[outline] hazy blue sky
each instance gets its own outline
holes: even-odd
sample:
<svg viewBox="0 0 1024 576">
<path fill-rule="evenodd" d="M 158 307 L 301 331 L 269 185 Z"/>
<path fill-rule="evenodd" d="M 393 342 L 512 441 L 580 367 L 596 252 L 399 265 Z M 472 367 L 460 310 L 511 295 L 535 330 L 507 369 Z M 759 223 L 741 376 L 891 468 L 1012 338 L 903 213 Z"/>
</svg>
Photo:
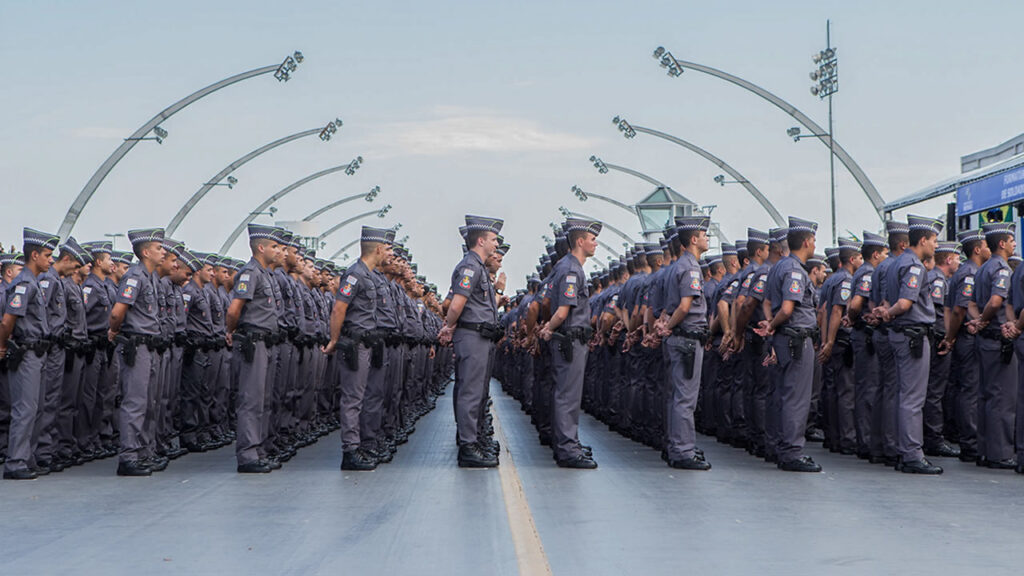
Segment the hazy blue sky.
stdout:
<svg viewBox="0 0 1024 576">
<path fill-rule="evenodd" d="M 267 196 L 313 172 L 363 156 L 366 162 L 356 176 L 332 175 L 299 189 L 277 205 L 279 219 L 298 219 L 335 198 L 382 186 L 381 203 L 395 205 L 385 224 L 401 223 L 423 272 L 443 286 L 460 254 L 456 229 L 466 212 L 504 217 L 506 236 L 513 248 L 505 263 L 516 286 L 532 268 L 560 204 L 591 214 L 631 233 L 640 230 L 635 217 L 593 199 L 583 206 L 570 193 L 572 184 L 633 203 L 651 191 L 649 184 L 622 174 L 599 175 L 586 159 L 592 155 L 651 174 L 699 204 L 718 204 L 713 216 L 734 239 L 749 225 L 767 228 L 771 220 L 739 186 L 720 187 L 711 180 L 721 170 L 691 153 L 646 135 L 625 141 L 610 123 L 614 115 L 694 141 L 728 161 L 759 187 L 784 213 L 815 219 L 828 230 L 828 154 L 816 140 L 794 144 L 784 133 L 794 122 L 780 110 L 737 87 L 692 71 L 670 79 L 650 55 L 661 44 L 682 58 L 725 70 L 772 90 L 824 125 L 827 107 L 809 92 L 810 56 L 824 46 L 824 19 L 831 18 L 840 61 L 840 91 L 835 100 L 836 136 L 889 200 L 958 173 L 958 156 L 997 144 L 1022 132 L 1019 29 L 1024 7 L 1011 2 L 507 2 L 306 2 L 5 2 L 0 5 L 0 52 L 7 67 L 0 89 L 1 242 L 19 241 L 21 225 L 56 231 L 69 204 L 119 141 L 171 102 L 224 77 L 280 61 L 296 48 L 307 57 L 288 84 L 266 76 L 234 85 L 193 105 L 164 123 L 171 136 L 163 145 L 142 142 L 115 168 L 94 197 L 73 232 L 81 241 L 138 226 L 164 225 L 199 186 L 235 159 L 274 139 L 341 117 L 346 124 L 329 144 L 309 137 L 268 153 L 237 171 L 238 187 L 215 189 L 181 227 L 177 236 L 199 250 L 216 250 L 240 220 Z M 847 172 L 838 170 L 840 231 L 878 228 L 869 203 Z M 370 206 L 360 200 L 319 219 L 323 230 Z M 355 224 L 328 239 L 327 254 L 356 237 Z M 243 258 L 246 246 L 239 241 L 231 253 Z M 601 239 L 618 247 L 620 240 L 608 233 Z M 920 210 L 938 215 L 939 203 Z"/>
</svg>

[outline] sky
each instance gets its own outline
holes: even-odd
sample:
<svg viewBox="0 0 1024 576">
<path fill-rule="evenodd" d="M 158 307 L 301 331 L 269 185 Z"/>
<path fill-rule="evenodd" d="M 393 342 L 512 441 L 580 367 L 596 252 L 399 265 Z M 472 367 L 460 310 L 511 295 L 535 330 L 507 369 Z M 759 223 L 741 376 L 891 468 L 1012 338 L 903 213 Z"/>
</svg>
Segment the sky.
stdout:
<svg viewBox="0 0 1024 576">
<path fill-rule="evenodd" d="M 139 227 L 163 226 L 201 185 L 237 159 L 273 140 L 341 118 L 344 125 L 330 142 L 304 137 L 265 154 L 233 172 L 235 188 L 215 187 L 181 225 L 175 236 L 199 251 L 216 251 L 240 221 L 269 196 L 312 173 L 364 157 L 356 175 L 332 174 L 297 189 L 275 204 L 276 217 L 260 216 L 256 221 L 298 220 L 335 199 L 382 187 L 375 203 L 349 202 L 316 219 L 321 232 L 355 215 L 391 204 L 386 218 L 369 217 L 331 234 L 320 254 L 328 256 L 358 237 L 359 225 L 398 225 L 423 274 L 444 289 L 461 254 L 457 229 L 466 213 L 505 218 L 504 237 L 513 246 L 504 264 L 512 286 L 519 287 L 532 270 L 560 205 L 602 220 L 638 239 L 637 217 L 597 199 L 579 203 L 571 186 L 633 204 L 651 192 L 654 186 L 623 173 L 599 174 L 587 159 L 592 156 L 651 175 L 699 205 L 714 205 L 712 216 L 730 238 L 744 237 L 747 225 L 766 230 L 773 222 L 741 186 L 713 183 L 720 168 L 678 146 L 643 134 L 626 141 L 610 121 L 615 116 L 683 138 L 721 157 L 760 189 L 783 214 L 816 220 L 827 233 L 830 225 L 828 149 L 814 139 L 794 143 L 784 132 L 796 124 L 790 116 L 746 90 L 693 70 L 671 79 L 651 56 L 662 45 L 680 58 L 729 72 L 777 94 L 824 126 L 828 107 L 809 92 L 812 55 L 825 47 L 825 20 L 830 19 L 839 61 L 840 92 L 834 97 L 835 136 L 889 201 L 960 173 L 959 157 L 1000 143 L 1021 133 L 1024 107 L 1018 70 L 1024 49 L 1017 39 L 1024 5 L 1006 2 L 693 2 L 685 1 L 349 2 L 309 0 L 302 2 L 0 2 L 0 54 L 8 67 L 0 89 L 1 243 L 19 242 L 23 225 L 56 233 L 68 207 L 103 161 L 136 129 L 172 102 L 231 75 L 279 62 L 297 49 L 306 57 L 288 83 L 265 76 L 249 79 L 203 98 L 162 123 L 170 135 L 163 144 L 142 141 L 115 167 L 93 196 L 72 232 L 81 242 Z M 837 161 L 836 175 L 840 234 L 879 229 L 880 222 L 859 186 Z M 935 217 L 944 211 L 944 199 L 911 210 Z M 623 240 L 606 231 L 600 239 L 619 251 Z M 245 259 L 247 246 L 239 240 L 229 253 Z M 601 247 L 594 260 L 610 255 Z"/>
</svg>

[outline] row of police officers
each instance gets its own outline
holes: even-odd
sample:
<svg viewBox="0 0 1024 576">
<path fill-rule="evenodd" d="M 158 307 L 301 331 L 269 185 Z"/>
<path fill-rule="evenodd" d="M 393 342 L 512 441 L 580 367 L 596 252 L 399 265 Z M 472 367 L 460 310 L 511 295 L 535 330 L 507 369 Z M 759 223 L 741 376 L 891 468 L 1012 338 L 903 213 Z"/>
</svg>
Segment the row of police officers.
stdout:
<svg viewBox="0 0 1024 576">
<path fill-rule="evenodd" d="M 816 223 L 790 217 L 787 228 L 748 231 L 748 238 L 708 257 L 707 218 L 679 216 L 656 243 L 637 244 L 619 261 L 585 281 L 568 221 L 500 321 L 503 335 L 494 373 L 537 425 L 540 443 L 552 446 L 559 465 L 596 467 L 589 450 L 579 444 L 572 426 L 577 371 L 582 373 L 582 406 L 612 429 L 662 451 L 662 457 L 675 469 L 707 470 L 711 467 L 694 441 L 696 429 L 788 471 L 817 472 L 822 468 L 804 451 L 807 440 L 822 441 L 830 451 L 893 467 L 905 473 L 941 474 L 943 469 L 928 458 L 955 458 L 991 468 L 1024 471 L 1024 356 L 1024 268 L 1016 268 L 1014 224 L 992 223 L 959 233 L 956 242 L 939 242 L 944 225 L 935 219 L 911 215 L 906 222 L 887 221 L 885 235 L 867 232 L 816 255 Z M 568 326 L 558 311 L 566 304 L 586 317 Z"/>
<path fill-rule="evenodd" d="M 350 273 L 318 258 L 283 227 L 249 225 L 250 261 L 192 251 L 157 228 L 128 231 L 132 253 L 115 251 L 110 242 L 80 243 L 26 227 L 22 252 L 0 256 L 0 456 L 4 461 L 4 479 L 31 479 L 96 459 L 117 456 L 120 476 L 147 476 L 166 468 L 169 461 L 190 452 L 203 452 L 235 442 L 239 473 L 265 473 L 278 468 L 300 449 L 340 426 L 345 427 L 344 464 L 367 470 L 389 460 L 414 429 L 414 421 L 431 409 L 448 378 L 452 363 L 435 354 L 441 311 L 435 288 L 426 284 L 404 246 L 393 243 L 393 230 L 362 230 L 363 256 Z M 359 336 L 359 356 L 333 354 L 357 278 L 368 278 L 358 291 L 371 301 L 349 319 L 346 334 Z M 354 399 L 346 384 L 353 372 L 371 376 Z"/>
</svg>

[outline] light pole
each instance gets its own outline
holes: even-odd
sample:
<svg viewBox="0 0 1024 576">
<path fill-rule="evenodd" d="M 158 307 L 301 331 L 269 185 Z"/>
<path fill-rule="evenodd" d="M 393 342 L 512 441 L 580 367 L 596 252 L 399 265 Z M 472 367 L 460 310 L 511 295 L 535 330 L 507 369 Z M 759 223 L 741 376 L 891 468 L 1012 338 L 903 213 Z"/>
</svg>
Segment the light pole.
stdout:
<svg viewBox="0 0 1024 576">
<path fill-rule="evenodd" d="M 313 128 L 276 140 L 261 147 L 232 162 L 207 182 L 196 192 L 182 206 L 167 226 L 165 230 L 168 236 L 173 235 L 183 220 L 195 207 L 202 198 L 219 182 L 240 167 L 257 157 L 273 149 L 292 141 L 321 132 L 324 128 Z M 328 123 L 335 124 L 337 120 Z"/>
<path fill-rule="evenodd" d="M 121 238 L 127 236 L 123 233 L 105 233 L 104 236 L 111 239 L 112 249 L 116 250 L 116 246 L 117 238 Z"/>
<path fill-rule="evenodd" d="M 653 53 L 654 58 L 659 61 L 662 67 L 667 68 L 670 76 L 677 77 L 682 74 L 683 68 L 705 73 L 736 85 L 766 100 L 788 114 L 813 133 L 820 134 L 819 139 L 823 144 L 830 145 L 835 155 L 850 172 L 872 204 L 879 218 L 884 220 L 884 208 L 885 202 L 867 175 L 843 147 L 838 143 L 832 143 L 826 134 L 824 129 L 791 104 L 772 93 L 750 82 L 720 70 L 692 62 L 678 60 L 663 47 L 659 46 Z"/>
<path fill-rule="evenodd" d="M 586 202 L 589 198 L 593 198 L 607 202 L 636 216 L 636 208 L 609 197 L 598 194 L 587 192 L 577 185 L 572 185 L 571 190 L 580 202 Z"/>
<path fill-rule="evenodd" d="M 238 183 L 238 180 L 232 176 L 229 176 L 226 178 L 227 182 L 210 182 L 204 183 L 204 186 L 225 186 L 231 189 Z"/>
<path fill-rule="evenodd" d="M 830 34 L 830 20 L 826 20 L 826 48 L 818 53 L 812 56 L 812 61 L 819 67 L 810 73 L 810 78 L 815 84 L 810 87 L 810 93 L 828 101 L 828 130 L 830 177 L 832 240 L 834 246 L 837 241 L 836 204 L 835 187 L 835 170 L 834 161 L 835 157 L 834 142 L 833 111 L 833 95 L 838 92 L 838 62 L 836 56 L 836 49 L 831 45 Z M 795 140 L 799 140 L 798 136 Z"/>
<path fill-rule="evenodd" d="M 680 199 L 681 204 L 689 206 L 692 212 L 699 213 L 701 209 L 697 204 L 686 198 L 662 182 L 652 177 L 638 171 L 625 167 L 607 163 L 600 158 L 593 155 L 589 159 L 599 173 L 606 174 L 611 170 L 622 172 L 634 176 L 665 190 L 667 195 L 669 191 Z M 728 238 L 726 237 L 717 223 L 712 222 L 708 232 L 714 236 L 718 237 L 721 242 L 728 242 Z M 637 206 L 637 212 L 638 218 L 640 218 L 642 227 L 647 230 L 641 206 Z"/>
<path fill-rule="evenodd" d="M 316 238 L 317 243 L 323 242 L 326 237 L 334 233 L 344 227 L 362 218 L 375 215 L 379 218 L 384 218 L 393 206 L 389 204 L 380 209 L 368 211 L 350 218 L 334 226 L 323 233 Z"/>
<path fill-rule="evenodd" d="M 695 153 L 722 169 L 738 183 L 741 183 L 751 196 L 760 204 L 779 227 L 786 227 L 787 221 L 770 200 L 752 183 L 734 168 L 716 155 L 690 142 L 660 131 L 631 124 L 625 119 L 617 115 L 612 121 L 627 140 L 632 140 L 639 133 L 647 134 L 674 143 Z"/>
<path fill-rule="evenodd" d="M 574 212 L 561 205 L 558 209 L 564 218 L 581 218 L 600 222 L 601 220 L 591 216 L 576 212 Z M 623 238 L 631 245 L 637 241 L 624 232 L 605 222 L 602 222 L 604 228 L 609 230 Z"/>
<path fill-rule="evenodd" d="M 278 211 L 277 207 L 271 206 L 265 211 L 254 211 L 249 214 L 254 218 L 257 216 L 264 215 L 274 217 Z"/>
<path fill-rule="evenodd" d="M 238 74 L 217 82 L 199 90 L 167 107 L 140 127 L 115 150 L 96 171 L 70 206 L 59 228 L 58 233 L 62 240 L 66 239 L 72 230 L 85 207 L 103 180 L 125 155 L 141 140 L 151 138 L 159 143 L 167 136 L 167 132 L 158 125 L 194 102 L 225 87 L 250 78 L 273 72 L 279 81 L 286 81 L 297 66 L 304 59 L 302 53 L 297 51 L 292 55 L 287 57 L 282 64 L 266 66 Z M 284 78 L 278 77 L 278 72 L 285 66 Z M 146 137 L 152 131 L 155 137 Z"/>
<path fill-rule="evenodd" d="M 255 218 L 254 214 L 258 214 L 269 207 L 274 203 L 286 196 L 296 189 L 312 181 L 327 175 L 348 169 L 355 160 L 351 162 L 320 171 L 305 177 L 291 184 L 280 191 L 270 196 L 245 218 L 238 225 L 225 241 L 221 249 L 221 253 L 226 253 L 238 237 Z M 354 199 L 360 197 L 361 195 L 350 196 L 349 199 Z"/>
<path fill-rule="evenodd" d="M 346 197 L 326 205 L 303 218 L 303 222 L 308 222 L 328 211 L 336 207 L 353 200 L 361 198 L 368 202 L 372 202 L 380 192 L 380 186 L 375 186 L 368 192 L 364 194 L 359 194 Z"/>
</svg>

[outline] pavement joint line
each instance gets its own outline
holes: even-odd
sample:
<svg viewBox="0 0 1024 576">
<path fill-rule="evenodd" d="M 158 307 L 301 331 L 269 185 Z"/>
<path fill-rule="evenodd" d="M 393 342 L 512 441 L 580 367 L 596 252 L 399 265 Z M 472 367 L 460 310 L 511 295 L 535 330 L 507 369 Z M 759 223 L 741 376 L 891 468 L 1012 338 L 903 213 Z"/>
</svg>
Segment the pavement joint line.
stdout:
<svg viewBox="0 0 1024 576">
<path fill-rule="evenodd" d="M 518 571 L 521 576 L 552 575 L 552 571 L 540 537 L 509 447 L 508 440 L 502 429 L 495 404 L 493 411 L 493 421 L 495 432 L 501 445 L 501 455 L 502 463 L 499 467 L 499 476 L 518 565 Z"/>
</svg>

